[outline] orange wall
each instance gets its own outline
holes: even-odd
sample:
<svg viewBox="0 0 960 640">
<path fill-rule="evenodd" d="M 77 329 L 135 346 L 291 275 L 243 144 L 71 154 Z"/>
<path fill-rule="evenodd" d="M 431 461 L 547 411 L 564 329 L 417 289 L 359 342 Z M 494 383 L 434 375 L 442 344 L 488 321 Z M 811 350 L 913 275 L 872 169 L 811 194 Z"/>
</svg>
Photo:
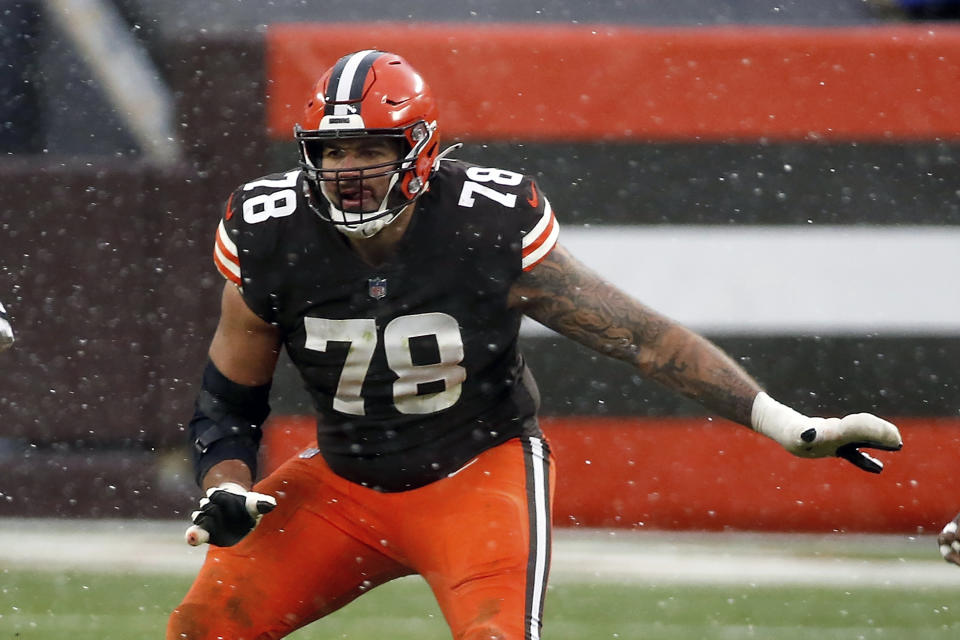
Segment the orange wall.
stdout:
<svg viewBox="0 0 960 640">
<path fill-rule="evenodd" d="M 272 137 L 288 139 L 314 81 L 342 54 L 366 47 L 400 52 L 419 68 L 438 96 L 445 138 L 536 141 L 650 140 L 893 141 L 960 139 L 960 26 L 924 25 L 871 28 L 624 28 L 608 25 L 325 24 L 271 25 L 267 31 L 268 122 Z M 554 517 L 558 524 L 688 529 L 917 532 L 937 530 L 960 506 L 951 489 L 960 436 L 960 419 L 901 420 L 906 446 L 903 452 L 878 454 L 889 466 L 880 476 L 865 473 L 840 460 L 803 460 L 791 457 L 777 445 L 729 423 L 694 419 L 543 419 L 560 471 Z M 274 418 L 266 433 L 267 470 L 311 439 L 310 418 Z M 287 430 L 294 446 L 280 444 L 279 437 Z"/>
<path fill-rule="evenodd" d="M 783 531 L 853 531 L 911 533 L 937 531 L 960 507 L 952 478 L 960 460 L 960 418 L 898 420 L 906 447 L 899 453 L 877 453 L 887 466 L 881 475 L 868 474 L 839 459 L 804 460 L 789 455 L 776 444 L 732 423 L 704 418 L 543 418 L 542 424 L 556 457 L 558 480 L 554 521 L 561 526 L 623 527 L 627 528 Z M 272 419 L 265 431 L 263 471 L 268 472 L 313 440 L 313 419 L 289 416 Z"/>
<path fill-rule="evenodd" d="M 421 71 L 438 97 L 446 138 L 538 140 L 733 140 L 871 140 L 960 138 L 960 27 L 946 25 L 840 28 L 731 27 L 692 28 L 637 28 L 600 25 L 487 24 L 481 25 L 380 23 L 376 24 L 272 24 L 267 31 L 268 125 L 274 138 L 289 139 L 311 89 L 323 71 L 346 53 L 367 47 L 399 52 Z"/>
</svg>

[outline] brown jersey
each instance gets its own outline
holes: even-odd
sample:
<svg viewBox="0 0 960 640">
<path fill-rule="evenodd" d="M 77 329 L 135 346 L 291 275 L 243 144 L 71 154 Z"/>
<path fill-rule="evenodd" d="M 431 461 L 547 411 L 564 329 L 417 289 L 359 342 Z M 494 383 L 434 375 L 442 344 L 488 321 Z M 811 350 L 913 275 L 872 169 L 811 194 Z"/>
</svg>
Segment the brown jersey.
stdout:
<svg viewBox="0 0 960 640">
<path fill-rule="evenodd" d="M 536 435 L 537 390 L 517 345 L 521 314 L 507 307 L 508 291 L 520 274 L 546 256 L 556 243 L 558 226 L 550 206 L 532 178 L 517 173 L 444 159 L 422 196 L 393 258 L 373 268 L 350 249 L 345 237 L 315 212 L 301 171 L 270 175 L 242 186 L 232 194 L 218 229 L 214 258 L 220 272 L 239 287 L 251 311 L 281 329 L 287 353 L 297 367 L 319 413 L 317 434 L 319 450 L 333 471 L 354 482 L 389 492 L 419 487 L 454 472 L 480 452 L 516 436 Z"/>
</svg>

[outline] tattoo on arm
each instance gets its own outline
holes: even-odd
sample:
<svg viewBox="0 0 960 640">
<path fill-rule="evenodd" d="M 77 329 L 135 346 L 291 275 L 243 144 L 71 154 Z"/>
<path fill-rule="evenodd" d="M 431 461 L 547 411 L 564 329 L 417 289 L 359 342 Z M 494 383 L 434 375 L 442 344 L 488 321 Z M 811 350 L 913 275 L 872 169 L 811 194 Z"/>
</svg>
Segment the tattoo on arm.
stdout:
<svg viewBox="0 0 960 640">
<path fill-rule="evenodd" d="M 749 426 L 753 400 L 760 389 L 759 385 L 730 357 L 709 341 L 630 297 L 598 276 L 573 258 L 563 247 L 558 245 L 544 261 L 518 279 L 511 291 L 511 303 L 533 319 L 574 340 L 601 353 L 631 363 L 644 375 L 699 402 L 717 414 Z"/>
</svg>

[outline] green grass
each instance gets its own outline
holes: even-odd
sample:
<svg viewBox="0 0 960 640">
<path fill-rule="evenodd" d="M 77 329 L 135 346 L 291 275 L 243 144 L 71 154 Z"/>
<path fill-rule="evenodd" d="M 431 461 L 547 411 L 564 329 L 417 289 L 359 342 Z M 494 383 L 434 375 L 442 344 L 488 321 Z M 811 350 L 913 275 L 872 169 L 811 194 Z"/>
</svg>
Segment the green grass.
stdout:
<svg viewBox="0 0 960 640">
<path fill-rule="evenodd" d="M 620 639 L 666 640 L 763 638 L 832 640 L 883 639 L 945 640 L 960 637 L 960 610 L 955 591 L 944 588 L 854 588 L 661 586 L 558 583 L 549 589 L 544 634 L 548 640 Z M 191 582 L 191 576 L 145 575 L 140 574 L 0 570 L 0 640 L 123 640 L 163 638 L 167 614 L 179 601 Z M 368 640 L 375 637 L 396 640 L 449 640 L 449 633 L 426 585 L 413 577 L 380 587 L 333 615 L 289 637 L 298 640 Z"/>
</svg>

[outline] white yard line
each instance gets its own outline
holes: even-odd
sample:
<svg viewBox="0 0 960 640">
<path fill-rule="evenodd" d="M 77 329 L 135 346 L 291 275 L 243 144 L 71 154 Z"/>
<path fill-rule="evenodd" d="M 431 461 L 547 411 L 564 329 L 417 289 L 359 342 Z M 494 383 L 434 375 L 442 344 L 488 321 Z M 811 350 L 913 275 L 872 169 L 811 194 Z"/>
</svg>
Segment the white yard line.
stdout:
<svg viewBox="0 0 960 640">
<path fill-rule="evenodd" d="M 904 536 L 765 534 L 704 534 L 685 532 L 654 532 L 590 531 L 556 529 L 551 576 L 554 582 L 617 582 L 644 585 L 687 584 L 720 585 L 822 585 L 860 587 L 960 587 L 960 570 L 941 561 L 932 536 Z M 184 523 L 170 522 L 0 519 L 0 568 L 59 569 L 193 574 L 203 561 L 204 549 L 190 547 L 183 542 Z"/>
<path fill-rule="evenodd" d="M 554 575 L 558 580 L 576 581 L 619 582 L 656 585 L 661 584 L 748 585 L 763 586 L 790 585 L 810 585 L 891 587 L 960 586 L 960 568 L 947 566 L 939 561 L 860 560 L 783 557 L 762 557 L 746 555 L 699 553 L 679 555 L 661 554 L 625 554 L 598 549 L 594 552 L 565 552 L 562 547 L 555 554 Z"/>
</svg>

